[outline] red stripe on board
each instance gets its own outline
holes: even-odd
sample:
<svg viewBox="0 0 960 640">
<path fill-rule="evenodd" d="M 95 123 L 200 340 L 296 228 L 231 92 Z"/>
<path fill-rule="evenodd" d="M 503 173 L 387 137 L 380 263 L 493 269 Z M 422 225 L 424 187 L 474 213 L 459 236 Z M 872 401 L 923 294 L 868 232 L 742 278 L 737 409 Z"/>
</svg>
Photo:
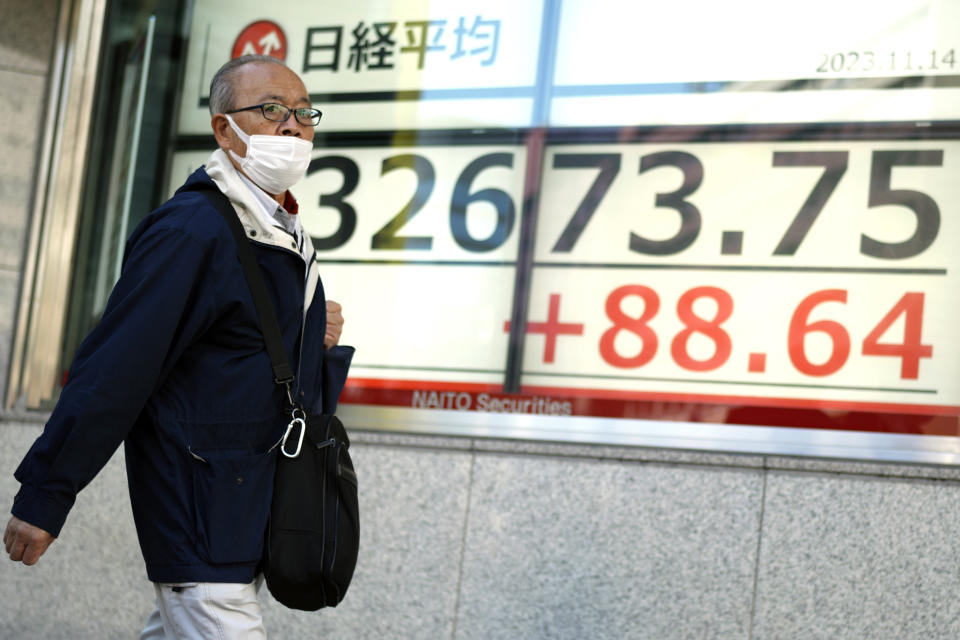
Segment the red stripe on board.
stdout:
<svg viewBox="0 0 960 640">
<path fill-rule="evenodd" d="M 585 398 L 611 400 L 652 402 L 657 401 L 784 408 L 868 411 L 882 413 L 899 413 L 929 415 L 960 416 L 960 406 L 864 402 L 856 401 L 817 400 L 799 398 L 780 398 L 726 395 L 691 394 L 665 392 L 643 392 L 579 388 L 523 386 L 520 395 L 548 395 L 561 398 Z M 395 390 L 399 391 L 430 390 L 449 392 L 485 393 L 504 395 L 501 385 L 482 383 L 472 383 L 365 378 L 349 378 L 341 401 L 356 404 L 362 403 L 360 391 L 367 389 Z M 408 401 L 398 406 L 409 406 Z"/>
<path fill-rule="evenodd" d="M 816 400 L 800 398 L 785 398 L 721 395 L 631 392 L 624 391 L 531 386 L 522 388 L 522 393 L 547 393 L 564 396 L 599 398 L 622 400 L 665 400 L 683 402 L 780 407 L 787 408 L 816 408 L 838 410 L 856 410 L 897 413 L 920 413 L 926 415 L 944 415 L 951 416 L 960 415 L 960 406 L 912 404 L 878 403 L 855 401 Z"/>
</svg>

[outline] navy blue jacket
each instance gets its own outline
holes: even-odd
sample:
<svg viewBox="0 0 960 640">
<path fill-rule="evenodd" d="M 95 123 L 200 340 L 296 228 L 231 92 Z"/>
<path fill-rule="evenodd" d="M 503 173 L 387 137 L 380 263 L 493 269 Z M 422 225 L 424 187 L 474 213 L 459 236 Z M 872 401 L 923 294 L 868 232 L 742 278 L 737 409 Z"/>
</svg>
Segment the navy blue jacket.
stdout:
<svg viewBox="0 0 960 640">
<path fill-rule="evenodd" d="M 212 179 L 200 168 L 175 195 L 139 225 L 127 243 L 122 274 L 110 297 L 100 322 L 79 348 L 58 403 L 45 428 L 15 473 L 22 485 L 12 511 L 18 517 L 58 536 L 78 492 L 92 479 L 123 441 L 132 507 L 149 579 L 163 583 L 194 581 L 248 582 L 255 577 L 267 522 L 277 448 L 289 418 L 282 414 L 285 395 L 275 383 L 253 302 L 229 227 L 209 202 L 190 186 Z M 324 350 L 325 300 L 318 277 L 308 278 L 304 261 L 279 229 L 265 229 L 239 200 L 233 203 L 250 237 L 273 302 L 291 364 L 296 374 L 295 395 L 309 411 L 333 413 L 354 349 L 342 346 Z M 316 282 L 312 298 L 305 298 L 305 287 Z"/>
</svg>

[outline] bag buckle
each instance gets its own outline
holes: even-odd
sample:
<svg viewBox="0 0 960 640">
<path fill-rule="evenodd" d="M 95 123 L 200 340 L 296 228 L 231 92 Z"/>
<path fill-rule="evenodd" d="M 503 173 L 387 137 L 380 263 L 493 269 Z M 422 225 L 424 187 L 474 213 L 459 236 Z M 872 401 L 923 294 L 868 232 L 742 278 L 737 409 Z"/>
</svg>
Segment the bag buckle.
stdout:
<svg viewBox="0 0 960 640">
<path fill-rule="evenodd" d="M 304 438 L 306 425 L 304 419 L 306 413 L 301 409 L 295 407 L 291 413 L 292 420 L 287 427 L 281 443 L 281 451 L 283 455 L 289 458 L 295 458 L 299 456 Z M 293 453 L 288 453 L 286 446 L 287 442 L 292 430 L 299 425 L 299 434 L 296 449 Z M 299 417 L 298 412 L 301 414 Z"/>
</svg>

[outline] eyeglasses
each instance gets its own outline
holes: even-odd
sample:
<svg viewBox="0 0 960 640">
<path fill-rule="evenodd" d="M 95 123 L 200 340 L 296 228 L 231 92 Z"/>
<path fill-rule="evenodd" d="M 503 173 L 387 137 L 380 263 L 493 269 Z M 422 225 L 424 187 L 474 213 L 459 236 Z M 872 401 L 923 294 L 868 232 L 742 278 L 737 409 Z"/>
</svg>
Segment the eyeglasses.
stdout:
<svg viewBox="0 0 960 640">
<path fill-rule="evenodd" d="M 232 110 L 225 112 L 229 114 L 257 109 L 261 110 L 263 117 L 271 121 L 279 122 L 283 122 L 287 121 L 292 113 L 299 124 L 307 126 L 314 126 L 318 125 L 322 115 L 321 111 L 313 108 L 303 108 L 291 109 L 281 104 L 275 103 L 263 103 L 256 105 Z"/>
</svg>

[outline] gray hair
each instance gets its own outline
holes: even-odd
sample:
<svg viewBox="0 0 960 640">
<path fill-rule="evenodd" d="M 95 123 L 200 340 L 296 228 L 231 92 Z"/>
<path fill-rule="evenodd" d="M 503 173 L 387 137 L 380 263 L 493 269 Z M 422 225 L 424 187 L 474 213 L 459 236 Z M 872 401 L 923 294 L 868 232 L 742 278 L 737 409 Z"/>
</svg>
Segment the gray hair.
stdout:
<svg viewBox="0 0 960 640">
<path fill-rule="evenodd" d="M 260 55 L 246 55 L 231 60 L 226 63 L 216 72 L 211 81 L 208 106 L 211 116 L 220 113 L 224 113 L 236 107 L 232 76 L 238 68 L 251 63 L 260 63 L 275 64 L 286 67 L 282 61 L 272 56 Z"/>
</svg>

